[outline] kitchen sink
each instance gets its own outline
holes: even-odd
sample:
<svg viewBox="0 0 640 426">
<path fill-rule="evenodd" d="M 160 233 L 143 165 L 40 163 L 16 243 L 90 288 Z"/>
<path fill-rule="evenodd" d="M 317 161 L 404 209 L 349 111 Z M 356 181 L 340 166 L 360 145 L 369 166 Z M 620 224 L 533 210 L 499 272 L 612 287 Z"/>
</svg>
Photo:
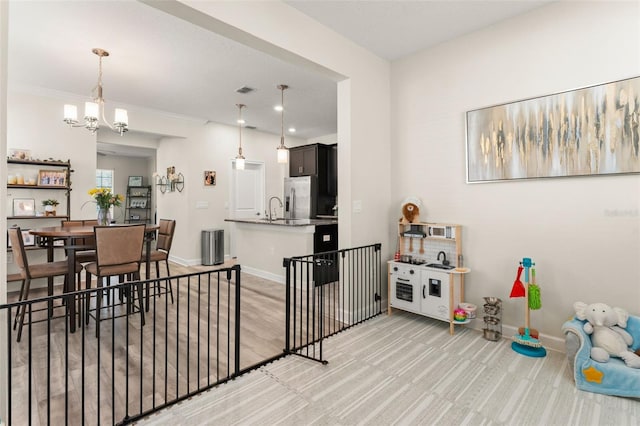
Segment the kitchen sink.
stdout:
<svg viewBox="0 0 640 426">
<path fill-rule="evenodd" d="M 449 265 L 445 265 L 437 263 L 429 263 L 431 264 L 427 264 L 426 267 L 436 268 L 438 269 L 449 270 L 454 268 L 454 266 Z"/>
</svg>

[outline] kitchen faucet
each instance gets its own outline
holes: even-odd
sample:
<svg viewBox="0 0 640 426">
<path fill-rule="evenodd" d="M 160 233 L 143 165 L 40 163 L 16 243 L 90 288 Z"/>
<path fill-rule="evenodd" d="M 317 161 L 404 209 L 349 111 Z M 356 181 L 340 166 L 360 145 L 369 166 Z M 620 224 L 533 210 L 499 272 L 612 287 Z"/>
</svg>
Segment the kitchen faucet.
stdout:
<svg viewBox="0 0 640 426">
<path fill-rule="evenodd" d="M 446 259 L 446 254 L 444 251 L 440 251 L 437 256 L 437 260 L 440 261 L 440 255 L 444 256 L 443 257 L 442 264 L 446 266 L 447 264 L 448 266 L 450 262 Z"/>
<path fill-rule="evenodd" d="M 282 200 L 278 197 L 276 196 L 272 196 L 269 200 L 269 214 L 268 218 L 270 223 L 272 220 L 272 207 L 271 203 L 273 199 L 274 199 L 278 200 L 280 207 L 284 207 L 283 206 Z"/>
</svg>

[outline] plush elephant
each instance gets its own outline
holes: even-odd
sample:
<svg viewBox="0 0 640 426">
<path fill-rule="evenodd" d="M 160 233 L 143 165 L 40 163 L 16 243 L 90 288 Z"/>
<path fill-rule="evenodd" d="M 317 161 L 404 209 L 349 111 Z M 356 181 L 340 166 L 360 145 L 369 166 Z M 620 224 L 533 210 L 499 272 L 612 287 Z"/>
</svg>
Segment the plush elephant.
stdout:
<svg viewBox="0 0 640 426">
<path fill-rule="evenodd" d="M 627 366 L 634 368 L 640 368 L 640 357 L 630 350 L 633 340 L 632 336 L 624 329 L 627 323 L 628 313 L 624 310 L 620 308 L 613 308 L 603 303 L 598 303 L 588 304 L 581 302 L 574 302 L 574 309 L 579 320 L 587 320 L 583 327 L 584 331 L 591 336 L 592 343 L 591 358 L 596 361 L 601 362 L 608 362 L 610 356 L 618 357 L 624 360 Z"/>
</svg>

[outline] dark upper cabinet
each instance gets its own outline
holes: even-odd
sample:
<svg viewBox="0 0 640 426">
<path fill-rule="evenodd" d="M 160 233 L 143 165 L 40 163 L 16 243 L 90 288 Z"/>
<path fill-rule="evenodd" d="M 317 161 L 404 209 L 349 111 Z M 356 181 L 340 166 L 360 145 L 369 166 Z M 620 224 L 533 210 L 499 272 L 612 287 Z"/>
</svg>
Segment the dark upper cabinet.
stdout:
<svg viewBox="0 0 640 426">
<path fill-rule="evenodd" d="M 336 197 L 338 192 L 337 179 L 338 174 L 337 153 L 337 143 L 329 146 L 328 156 L 327 161 L 327 193 L 331 196 Z"/>
<path fill-rule="evenodd" d="M 289 177 L 310 176 L 317 176 L 318 188 L 317 198 L 318 214 L 325 215 L 332 215 L 337 195 L 337 144 L 330 145 L 318 144 L 313 144 L 290 148 L 289 157 Z"/>
<path fill-rule="evenodd" d="M 292 148 L 290 150 L 290 177 L 306 176 L 317 175 L 318 171 L 318 146 L 314 144 L 315 145 L 309 145 Z"/>
</svg>

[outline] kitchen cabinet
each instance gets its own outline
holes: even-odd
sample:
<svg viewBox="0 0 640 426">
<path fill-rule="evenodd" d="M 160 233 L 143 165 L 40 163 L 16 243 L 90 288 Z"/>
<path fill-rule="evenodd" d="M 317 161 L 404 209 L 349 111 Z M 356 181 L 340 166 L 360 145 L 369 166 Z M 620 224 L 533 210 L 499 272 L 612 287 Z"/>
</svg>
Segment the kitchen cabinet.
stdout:
<svg viewBox="0 0 640 426">
<path fill-rule="evenodd" d="M 319 151 L 324 152 L 324 149 L 319 149 L 318 144 L 314 144 L 312 145 L 308 145 L 292 148 L 290 150 L 290 177 L 307 176 L 317 175 L 319 168 L 326 167 L 326 163 L 318 165 L 319 160 Z"/>
<path fill-rule="evenodd" d="M 310 176 L 317 176 L 318 189 L 316 197 L 317 211 L 318 215 L 334 215 L 333 207 L 335 206 L 338 186 L 337 181 L 337 144 L 330 145 L 320 144 L 313 144 L 290 148 L 289 167 L 289 177 Z"/>
<path fill-rule="evenodd" d="M 127 186 L 125 217 L 125 223 L 152 223 L 151 219 L 151 186 Z"/>
<path fill-rule="evenodd" d="M 72 171 L 70 161 L 47 161 L 7 158 L 7 190 L 8 200 L 6 213 L 7 227 L 18 226 L 25 231 L 34 227 L 52 226 L 59 225 L 61 220 L 68 220 L 70 216 L 70 196 L 71 186 L 70 175 Z M 55 206 L 53 211 L 44 211 L 43 201 L 49 199 L 56 200 L 59 204 Z M 27 249 L 38 249 L 35 239 L 28 239 L 25 243 Z"/>
</svg>

